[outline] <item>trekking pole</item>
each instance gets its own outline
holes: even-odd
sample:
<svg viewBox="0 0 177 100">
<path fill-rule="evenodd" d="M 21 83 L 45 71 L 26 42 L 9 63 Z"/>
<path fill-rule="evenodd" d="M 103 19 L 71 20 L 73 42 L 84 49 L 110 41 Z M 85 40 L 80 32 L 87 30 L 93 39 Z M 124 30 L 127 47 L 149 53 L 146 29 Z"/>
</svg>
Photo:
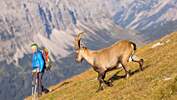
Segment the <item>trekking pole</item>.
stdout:
<svg viewBox="0 0 177 100">
<path fill-rule="evenodd" d="M 32 85 L 33 83 L 32 92 L 32 97 L 33 99 L 31 100 L 35 100 L 36 90 L 36 72 L 33 77 Z"/>
<path fill-rule="evenodd" d="M 32 100 L 34 100 L 34 96 L 33 98 L 34 94 L 34 86 L 33 77 L 32 79 Z"/>
<path fill-rule="evenodd" d="M 39 73 L 37 71 L 36 78 L 36 88 L 35 93 L 36 91 L 35 100 L 38 100 L 39 90 Z"/>
<path fill-rule="evenodd" d="M 38 90 L 38 75 L 36 71 L 35 74 L 34 78 L 32 82 L 33 87 L 32 88 L 32 100 L 38 100 L 38 96 L 37 98 L 38 93 L 37 88 Z"/>
<path fill-rule="evenodd" d="M 35 100 L 35 77 L 36 77 L 34 73 L 32 71 L 32 100 Z"/>
</svg>

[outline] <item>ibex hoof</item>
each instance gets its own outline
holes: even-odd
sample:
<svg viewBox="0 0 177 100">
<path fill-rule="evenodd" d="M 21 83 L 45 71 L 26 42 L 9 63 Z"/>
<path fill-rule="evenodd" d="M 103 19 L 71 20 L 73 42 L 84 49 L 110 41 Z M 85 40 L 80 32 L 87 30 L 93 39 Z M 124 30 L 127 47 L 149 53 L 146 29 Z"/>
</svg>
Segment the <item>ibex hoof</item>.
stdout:
<svg viewBox="0 0 177 100">
<path fill-rule="evenodd" d="M 143 71 L 143 68 L 140 68 L 140 71 Z"/>
<path fill-rule="evenodd" d="M 113 85 L 110 81 L 108 84 L 109 87 L 112 87 Z"/>
<path fill-rule="evenodd" d="M 144 61 L 142 58 L 140 61 L 140 70 L 143 71 L 143 67 Z"/>
<path fill-rule="evenodd" d="M 103 87 L 99 88 L 98 88 L 96 92 L 98 93 L 99 92 L 103 90 Z"/>
<path fill-rule="evenodd" d="M 129 78 L 131 76 L 128 74 L 126 74 L 126 78 Z"/>
<path fill-rule="evenodd" d="M 103 82 L 108 86 L 111 87 L 113 86 L 112 82 L 106 81 Z"/>
</svg>

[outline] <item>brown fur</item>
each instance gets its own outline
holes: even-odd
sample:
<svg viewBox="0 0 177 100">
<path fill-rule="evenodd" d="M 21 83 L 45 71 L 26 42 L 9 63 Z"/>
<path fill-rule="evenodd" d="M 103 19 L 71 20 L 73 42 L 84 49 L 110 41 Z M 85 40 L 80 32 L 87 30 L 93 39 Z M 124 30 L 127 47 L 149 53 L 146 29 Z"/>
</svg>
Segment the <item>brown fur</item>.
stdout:
<svg viewBox="0 0 177 100">
<path fill-rule="evenodd" d="M 103 89 L 102 84 L 103 83 L 107 83 L 104 80 L 105 75 L 107 71 L 110 71 L 114 69 L 117 69 L 119 66 L 121 64 L 125 71 L 127 78 L 129 75 L 129 73 L 127 69 L 126 68 L 127 62 L 128 64 L 129 59 L 134 53 L 136 49 L 136 44 L 132 42 L 127 40 L 123 40 L 112 45 L 106 48 L 105 48 L 98 50 L 89 50 L 89 49 L 85 47 L 81 47 L 80 44 L 80 38 L 81 34 L 80 33 L 76 40 L 76 48 L 77 57 L 76 61 L 81 62 L 83 58 L 84 59 L 91 65 L 92 65 L 93 69 L 97 72 L 98 72 L 98 79 L 100 83 L 100 85 L 98 91 Z M 138 62 L 140 65 L 141 70 L 142 68 L 143 61 L 142 59 L 138 61 L 134 61 L 134 62 Z M 112 84 L 110 83 L 107 84 L 110 86 L 112 86 Z"/>
</svg>

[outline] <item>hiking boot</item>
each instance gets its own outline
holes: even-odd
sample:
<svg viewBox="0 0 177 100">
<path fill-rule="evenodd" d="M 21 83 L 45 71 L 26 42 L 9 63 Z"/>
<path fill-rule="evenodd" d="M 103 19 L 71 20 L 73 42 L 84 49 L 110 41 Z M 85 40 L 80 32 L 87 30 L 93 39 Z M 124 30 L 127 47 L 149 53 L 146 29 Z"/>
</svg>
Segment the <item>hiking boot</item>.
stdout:
<svg viewBox="0 0 177 100">
<path fill-rule="evenodd" d="M 42 95 L 42 92 L 41 92 L 36 95 L 39 97 L 43 96 Z"/>
<path fill-rule="evenodd" d="M 50 91 L 46 88 L 43 88 L 43 91 L 45 94 L 49 92 Z"/>
</svg>

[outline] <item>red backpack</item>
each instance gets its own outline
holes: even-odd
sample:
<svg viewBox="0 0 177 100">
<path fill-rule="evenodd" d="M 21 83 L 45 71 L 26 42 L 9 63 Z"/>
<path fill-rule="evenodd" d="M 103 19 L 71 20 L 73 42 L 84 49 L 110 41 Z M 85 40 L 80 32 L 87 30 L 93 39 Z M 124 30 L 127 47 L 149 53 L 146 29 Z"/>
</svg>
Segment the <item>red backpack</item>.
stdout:
<svg viewBox="0 0 177 100">
<path fill-rule="evenodd" d="M 47 48 L 44 48 L 42 51 L 43 56 L 45 63 L 45 68 L 46 70 L 50 70 L 52 66 L 52 64 L 51 60 L 49 56 L 49 53 Z"/>
</svg>

